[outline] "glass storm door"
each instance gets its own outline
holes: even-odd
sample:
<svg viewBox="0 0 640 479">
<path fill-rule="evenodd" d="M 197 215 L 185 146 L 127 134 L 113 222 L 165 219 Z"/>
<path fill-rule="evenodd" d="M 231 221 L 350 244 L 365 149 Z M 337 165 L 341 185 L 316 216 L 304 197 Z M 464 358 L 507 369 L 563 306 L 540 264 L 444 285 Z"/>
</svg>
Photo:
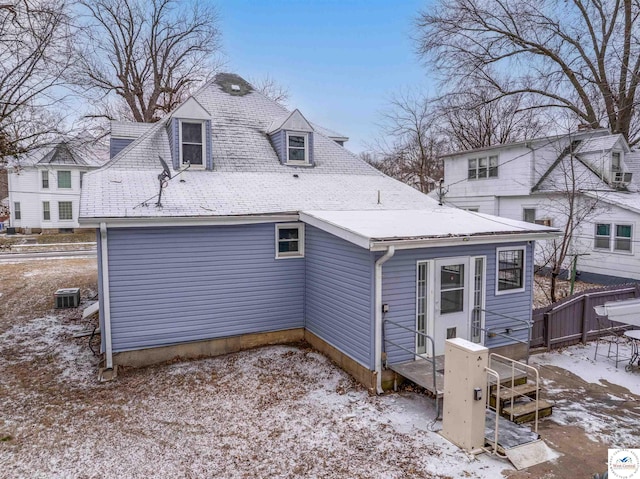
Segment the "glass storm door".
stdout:
<svg viewBox="0 0 640 479">
<path fill-rule="evenodd" d="M 457 337 L 469 340 L 469 322 L 470 318 L 469 311 L 469 258 L 449 258 L 435 261 L 435 309 L 433 333 L 434 338 L 436 355 L 444 354 L 444 340 Z"/>
<path fill-rule="evenodd" d="M 419 333 L 426 334 L 430 334 L 428 331 L 428 308 L 434 303 L 429 298 L 429 270 L 430 262 L 426 261 L 422 261 L 417 263 L 417 282 L 416 325 L 416 329 Z M 427 347 L 431 348 L 425 337 L 418 334 L 416 337 L 416 353 L 422 355 L 426 354 L 430 355 L 431 350 L 427 351 Z"/>
</svg>

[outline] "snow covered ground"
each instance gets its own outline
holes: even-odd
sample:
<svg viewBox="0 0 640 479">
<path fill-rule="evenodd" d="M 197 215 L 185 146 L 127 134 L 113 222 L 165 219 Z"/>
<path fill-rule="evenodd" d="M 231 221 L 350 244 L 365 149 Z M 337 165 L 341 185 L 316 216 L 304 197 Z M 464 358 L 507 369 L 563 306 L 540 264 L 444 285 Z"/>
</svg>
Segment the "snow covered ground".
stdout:
<svg viewBox="0 0 640 479">
<path fill-rule="evenodd" d="M 600 346 L 598 358 L 594 360 L 596 343 L 591 342 L 586 345 L 576 345 L 559 351 L 532 356 L 531 363 L 539 368 L 546 394 L 555 399 L 555 408 L 549 420 L 560 425 L 578 424 L 584 429 L 591 439 L 599 441 L 611 448 L 640 448 L 640 372 L 637 368 L 632 371 L 625 371 L 626 361 L 619 363 L 616 369 L 614 361 L 599 354 L 607 352 L 607 345 Z M 620 357 L 630 357 L 630 346 L 625 345 L 620 348 Z M 559 382 L 557 374 L 551 374 L 553 370 L 559 371 L 565 376 L 576 376 L 578 381 L 569 377 Z"/>
<path fill-rule="evenodd" d="M 321 354 L 305 347 L 285 346 L 269 347 L 216 358 L 184 362 L 143 369 L 122 371 L 116 382 L 101 384 L 96 381 L 95 360 L 87 346 L 87 338 L 73 339 L 72 334 L 83 327 L 74 320 L 52 315 L 17 324 L 0 335 L 0 386 L 3 398 L 0 408 L 0 434 L 5 438 L 0 447 L 0 477 L 307 477 L 416 478 L 501 477 L 502 470 L 511 468 L 507 463 L 484 454 L 473 460 L 429 428 L 439 428 L 441 423 L 431 424 L 435 413 L 432 400 L 411 392 L 372 397 Z"/>
<path fill-rule="evenodd" d="M 637 447 L 640 434 L 640 372 L 625 372 L 623 363 L 617 370 L 608 359 L 593 360 L 593 344 L 532 356 L 532 363 L 539 366 L 549 398 L 555 402 L 553 415 L 541 424 L 542 435 L 560 455 L 557 460 L 526 473 L 516 472 L 506 461 L 483 454 L 473 459 L 436 433 L 442 423 L 433 421 L 435 410 L 431 399 L 410 391 L 373 397 L 322 355 L 303 345 L 268 347 L 215 358 L 176 362 L 147 368 L 122 370 L 114 383 L 97 382 L 97 359 L 89 350 L 87 337 L 74 338 L 72 334 L 84 329 L 78 310 L 51 310 L 49 291 L 60 285 L 60 276 L 71 276 L 75 284 L 84 277 L 83 296 L 94 287 L 84 260 L 60 260 L 59 264 L 37 267 L 4 265 L 0 270 L 0 291 L 6 307 L 0 313 L 0 478 L 138 478 L 156 477 L 285 478 L 302 477 L 335 478 L 578 478 L 575 467 L 597 456 L 595 462 L 585 467 L 591 477 L 606 461 L 606 447 Z M 580 434 L 562 439 L 567 431 Z M 562 448 L 578 444 L 574 451 Z"/>
</svg>

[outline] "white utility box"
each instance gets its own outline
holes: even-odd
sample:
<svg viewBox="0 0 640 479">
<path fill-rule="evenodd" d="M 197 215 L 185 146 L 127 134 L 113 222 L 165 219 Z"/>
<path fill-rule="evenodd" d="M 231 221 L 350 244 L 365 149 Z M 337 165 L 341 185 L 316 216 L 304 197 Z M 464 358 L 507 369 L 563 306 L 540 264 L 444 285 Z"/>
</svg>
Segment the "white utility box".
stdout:
<svg viewBox="0 0 640 479">
<path fill-rule="evenodd" d="M 442 435 L 447 439 L 468 452 L 474 451 L 484 446 L 485 438 L 485 425 L 487 382 L 486 368 L 488 364 L 488 357 L 489 351 L 486 347 L 458 338 L 446 340 L 445 347 L 445 362 Z"/>
</svg>

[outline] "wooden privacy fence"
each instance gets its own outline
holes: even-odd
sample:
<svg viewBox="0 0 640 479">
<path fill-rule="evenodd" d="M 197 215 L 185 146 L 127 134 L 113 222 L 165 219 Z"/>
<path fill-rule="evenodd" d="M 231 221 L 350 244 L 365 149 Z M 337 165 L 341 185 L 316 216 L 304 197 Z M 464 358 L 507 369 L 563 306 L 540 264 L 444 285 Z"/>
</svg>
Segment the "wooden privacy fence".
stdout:
<svg viewBox="0 0 640 479">
<path fill-rule="evenodd" d="M 544 308 L 535 309 L 532 314 L 533 322 L 530 347 L 544 347 L 548 349 L 559 348 L 579 343 L 585 343 L 589 340 L 596 339 L 600 332 L 593 307 L 607 302 L 640 297 L 640 284 L 630 284 L 628 285 L 618 285 L 585 291 L 571 296 Z"/>
</svg>

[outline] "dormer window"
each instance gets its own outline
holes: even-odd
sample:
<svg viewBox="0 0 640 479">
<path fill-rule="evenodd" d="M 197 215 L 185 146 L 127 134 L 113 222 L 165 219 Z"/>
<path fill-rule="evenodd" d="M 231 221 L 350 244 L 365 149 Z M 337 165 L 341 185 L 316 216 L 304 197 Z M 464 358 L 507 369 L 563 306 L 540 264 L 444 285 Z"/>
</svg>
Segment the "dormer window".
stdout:
<svg viewBox="0 0 640 479">
<path fill-rule="evenodd" d="M 611 162 L 612 167 L 611 168 L 613 173 L 622 171 L 621 166 L 621 157 L 620 152 L 612 152 L 612 164 Z"/>
<path fill-rule="evenodd" d="M 205 132 L 205 122 L 197 121 L 186 121 L 184 120 L 180 122 L 180 161 L 181 165 L 185 165 L 189 164 L 193 167 L 204 167 L 205 150 L 204 146 Z"/>
<path fill-rule="evenodd" d="M 292 132 L 287 132 L 287 163 L 296 164 L 309 164 L 308 145 L 308 133 Z"/>
</svg>

